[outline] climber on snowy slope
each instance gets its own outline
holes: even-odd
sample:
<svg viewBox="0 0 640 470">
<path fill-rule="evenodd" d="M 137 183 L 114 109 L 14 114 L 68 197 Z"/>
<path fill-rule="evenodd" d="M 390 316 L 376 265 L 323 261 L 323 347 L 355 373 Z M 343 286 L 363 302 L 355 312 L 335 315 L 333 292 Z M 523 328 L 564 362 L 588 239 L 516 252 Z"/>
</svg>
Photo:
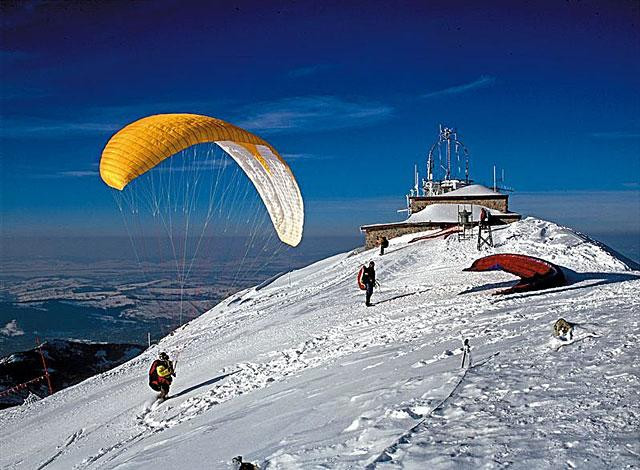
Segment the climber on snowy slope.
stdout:
<svg viewBox="0 0 640 470">
<path fill-rule="evenodd" d="M 365 303 L 367 307 L 372 305 L 370 301 L 376 281 L 375 264 L 372 260 L 367 267 L 363 267 L 362 271 L 362 275 L 361 279 L 366 289 L 366 298 Z"/>
<path fill-rule="evenodd" d="M 164 399 L 168 396 L 170 387 L 175 373 L 174 366 L 168 355 L 164 352 L 161 352 L 156 360 L 153 362 L 149 371 L 149 386 L 154 390 L 160 392 L 158 396 L 159 399 Z"/>
</svg>

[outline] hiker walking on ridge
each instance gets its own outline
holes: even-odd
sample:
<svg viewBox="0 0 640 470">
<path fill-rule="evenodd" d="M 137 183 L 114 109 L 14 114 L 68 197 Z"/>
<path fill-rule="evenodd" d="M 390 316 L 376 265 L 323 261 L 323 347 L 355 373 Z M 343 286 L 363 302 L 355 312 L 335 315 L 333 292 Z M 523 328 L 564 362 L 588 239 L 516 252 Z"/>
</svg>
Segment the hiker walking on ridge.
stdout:
<svg viewBox="0 0 640 470">
<path fill-rule="evenodd" d="M 365 286 L 366 290 L 366 296 L 365 305 L 370 306 L 372 305 L 370 301 L 376 281 L 375 264 L 372 260 L 367 267 L 363 267 L 362 281 Z"/>
<path fill-rule="evenodd" d="M 170 387 L 175 374 L 174 365 L 165 352 L 161 352 L 156 360 L 153 362 L 149 371 L 149 386 L 154 390 L 160 392 L 158 398 L 162 400 L 168 396 Z"/>
<path fill-rule="evenodd" d="M 383 236 L 384 237 L 378 237 L 378 243 L 380 247 L 380 256 L 384 255 L 384 250 L 389 247 L 389 242 L 387 238 Z"/>
</svg>

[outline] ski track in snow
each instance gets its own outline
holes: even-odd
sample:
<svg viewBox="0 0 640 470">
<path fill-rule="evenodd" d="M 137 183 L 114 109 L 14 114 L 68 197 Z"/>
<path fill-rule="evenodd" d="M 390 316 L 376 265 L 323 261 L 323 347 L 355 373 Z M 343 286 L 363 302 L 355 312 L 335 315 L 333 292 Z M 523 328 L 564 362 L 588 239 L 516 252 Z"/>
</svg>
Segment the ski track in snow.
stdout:
<svg viewBox="0 0 640 470">
<path fill-rule="evenodd" d="M 7 410 L 0 417 L 0 438 L 10 439 L 14 457 L 0 456 L 1 468 L 147 468 L 135 453 L 161 454 L 164 442 L 174 442 L 172 429 L 183 430 L 182 443 L 216 431 L 217 410 L 228 410 L 254 396 L 269 397 L 269 403 L 288 403 L 302 391 L 305 378 L 323 371 L 360 371 L 354 380 L 364 377 L 364 391 L 350 395 L 345 413 L 356 413 L 329 436 L 320 431 L 287 436 L 285 421 L 275 426 L 270 433 L 284 432 L 273 445 L 258 444 L 264 469 L 324 468 L 373 468 L 532 467 L 536 469 L 638 465 L 639 377 L 626 364 L 638 364 L 638 276 L 601 247 L 567 229 L 534 218 L 494 231 L 496 249 L 477 254 L 474 241 L 460 244 L 455 238 L 407 243 L 416 234 L 394 240 L 383 258 L 374 250 L 333 257 L 274 280 L 261 288 L 242 291 L 164 339 L 161 347 L 180 357 L 171 398 L 161 403 L 143 403 L 130 397 L 151 394 L 141 378 L 157 348 L 115 369 L 30 406 Z M 463 273 L 459 271 L 481 255 L 502 251 L 523 253 L 540 257 L 577 271 L 580 276 L 573 284 L 551 290 L 495 297 L 494 290 L 514 277 L 501 273 Z M 114 382 L 111 399 L 124 405 L 81 427 L 52 452 L 49 444 L 15 445 L 17 427 L 24 423 L 25 435 L 37 435 L 37 420 L 92 412 L 104 402 L 100 385 Z M 375 306 L 367 309 L 353 279 L 360 265 L 374 258 L 382 287 L 373 294 Z M 571 343 L 550 339 L 551 325 L 560 316 L 579 324 Z M 460 371 L 461 337 L 471 337 L 473 368 Z M 65 412 L 65 395 L 79 401 L 73 411 Z M 386 377 L 382 384 L 367 386 L 366 376 Z M 224 359 L 217 374 L 211 367 L 211 356 Z M 308 401 L 328 392 L 309 389 Z M 186 447 L 185 459 L 197 455 Z M 222 458 L 210 468 L 224 468 Z M 41 456 L 29 467 L 30 455 Z M 229 458 L 237 453 L 235 448 L 226 450 Z"/>
<path fill-rule="evenodd" d="M 631 468 L 638 465 L 637 457 L 623 443 L 637 448 L 639 414 L 636 406 L 629 407 L 638 397 L 638 378 L 624 375 L 602 379 L 597 368 L 573 367 L 566 357 L 550 356 L 544 351 L 540 351 L 541 356 L 547 354 L 548 359 L 541 357 L 491 364 L 485 368 L 471 371 L 463 382 L 459 392 L 454 394 L 447 406 L 430 415 L 399 443 L 387 460 L 372 468 L 414 468 L 403 464 L 404 460 L 419 461 L 428 466 L 446 466 L 453 457 L 459 466 L 478 467 L 488 462 L 484 452 L 478 453 L 476 449 L 489 447 L 493 449 L 489 461 L 496 467 L 516 466 L 534 468 L 574 468 L 579 465 L 594 468 L 610 467 L 610 462 L 616 462 L 615 468 Z M 594 340 L 591 345 L 581 345 L 582 353 L 593 354 L 595 363 L 606 360 Z M 622 380 L 636 385 L 635 398 L 625 396 L 616 390 Z M 577 397 L 569 390 L 578 380 L 594 391 L 590 394 Z M 576 452 L 582 439 L 596 443 L 595 450 Z M 572 379 L 558 383 L 556 377 L 557 369 L 563 367 Z M 610 446 L 602 442 L 602 436 L 619 437 L 619 443 Z M 530 458 L 531 448 L 538 449 L 543 457 Z M 486 384 L 509 384 L 509 387 L 494 389 Z M 464 415 L 481 416 L 486 419 L 464 420 Z M 600 410 L 604 399 L 612 407 Z M 622 348 L 634 347 L 622 340 Z M 526 378 L 521 375 L 522 368 L 529 371 Z M 459 421 L 452 426 L 452 420 Z"/>
<path fill-rule="evenodd" d="M 373 470 L 384 464 L 394 460 L 394 454 L 398 453 L 401 449 L 405 449 L 411 445 L 413 436 L 422 432 L 427 418 L 433 414 L 441 410 L 457 391 L 464 381 L 468 373 L 476 368 L 481 366 L 498 355 L 500 353 L 495 354 L 483 360 L 479 363 L 464 369 L 460 374 L 458 379 L 447 395 L 435 406 L 427 411 L 423 414 L 417 414 L 413 413 L 411 417 L 418 418 L 422 418 L 418 423 L 406 432 L 399 438 L 385 449 L 373 462 L 366 466 L 366 470 Z"/>
<path fill-rule="evenodd" d="M 50 464 L 54 462 L 59 456 L 79 438 L 83 435 L 84 429 L 80 429 L 68 437 L 64 444 L 60 446 L 57 452 L 52 456 L 38 466 L 36 470 L 42 470 Z"/>
</svg>

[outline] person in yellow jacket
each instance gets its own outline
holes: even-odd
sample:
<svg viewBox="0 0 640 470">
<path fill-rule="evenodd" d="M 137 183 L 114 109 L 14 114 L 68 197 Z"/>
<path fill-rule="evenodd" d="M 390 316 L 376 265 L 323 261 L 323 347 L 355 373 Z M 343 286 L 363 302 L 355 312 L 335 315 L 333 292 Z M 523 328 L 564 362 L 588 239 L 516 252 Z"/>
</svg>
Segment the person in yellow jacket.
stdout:
<svg viewBox="0 0 640 470">
<path fill-rule="evenodd" d="M 154 390 L 160 392 L 158 396 L 159 399 L 164 399 L 168 396 L 170 387 L 175 373 L 174 366 L 168 355 L 164 352 L 161 352 L 156 360 L 153 362 L 149 371 L 149 386 Z"/>
</svg>

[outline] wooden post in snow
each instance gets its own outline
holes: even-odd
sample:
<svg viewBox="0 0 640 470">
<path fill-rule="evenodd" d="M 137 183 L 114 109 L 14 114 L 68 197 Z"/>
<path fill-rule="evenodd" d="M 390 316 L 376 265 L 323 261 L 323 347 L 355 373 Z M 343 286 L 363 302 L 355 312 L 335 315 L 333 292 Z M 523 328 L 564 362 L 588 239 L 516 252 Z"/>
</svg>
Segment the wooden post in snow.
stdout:
<svg viewBox="0 0 640 470">
<path fill-rule="evenodd" d="M 40 354 L 43 366 L 44 374 L 45 378 L 46 378 L 49 391 L 49 395 L 53 394 L 53 391 L 49 373 L 48 374 L 48 369 L 43 351 L 42 350 L 42 345 L 39 338 L 37 336 L 36 338 L 36 342 L 39 353 Z"/>
</svg>

